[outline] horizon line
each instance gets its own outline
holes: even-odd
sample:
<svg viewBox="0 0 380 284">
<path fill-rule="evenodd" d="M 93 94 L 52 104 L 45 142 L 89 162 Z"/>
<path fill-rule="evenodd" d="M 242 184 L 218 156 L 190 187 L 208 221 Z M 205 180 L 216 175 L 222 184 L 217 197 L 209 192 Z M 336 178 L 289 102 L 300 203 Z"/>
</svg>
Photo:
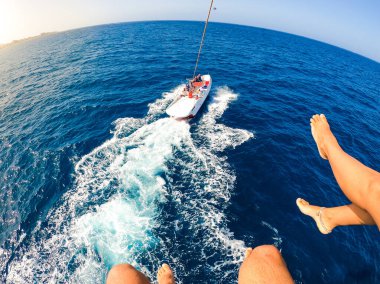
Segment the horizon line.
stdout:
<svg viewBox="0 0 380 284">
<path fill-rule="evenodd" d="M 150 22 L 190 22 L 203 23 L 206 21 L 192 20 L 187 20 L 168 19 L 164 20 L 145 20 L 127 21 L 117 22 L 103 23 L 91 25 L 72 28 L 61 30 L 43 32 L 39 34 L 13 40 L 9 42 L 4 43 L 0 43 L 0 49 L 29 40 L 37 39 L 37 38 L 65 32 L 94 27 L 112 25 L 131 23 Z M 303 35 L 292 33 L 286 31 L 270 29 L 270 28 L 249 25 L 236 23 L 215 21 L 208 21 L 211 23 L 223 24 L 240 26 L 266 30 L 271 31 L 278 32 L 290 35 L 296 36 L 328 45 L 338 48 L 369 60 L 374 62 L 380 65 L 380 58 L 378 59 L 372 58 L 367 56 L 348 49 L 344 47 L 320 40 Z"/>
</svg>

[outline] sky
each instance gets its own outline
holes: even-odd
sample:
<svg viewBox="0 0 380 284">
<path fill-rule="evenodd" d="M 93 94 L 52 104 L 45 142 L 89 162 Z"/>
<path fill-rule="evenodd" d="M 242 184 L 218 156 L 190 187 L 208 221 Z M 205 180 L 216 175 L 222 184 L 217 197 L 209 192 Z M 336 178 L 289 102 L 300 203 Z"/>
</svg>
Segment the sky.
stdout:
<svg viewBox="0 0 380 284">
<path fill-rule="evenodd" d="M 214 6 L 218 9 L 212 12 L 211 21 L 240 24 L 282 31 L 314 39 L 341 47 L 380 62 L 380 0 L 218 0 L 214 0 Z M 0 0 L 0 44 L 40 34 L 44 32 L 60 31 L 87 26 L 111 23 L 146 20 L 197 20 L 204 21 L 207 15 L 210 0 L 64 0 Z"/>
</svg>

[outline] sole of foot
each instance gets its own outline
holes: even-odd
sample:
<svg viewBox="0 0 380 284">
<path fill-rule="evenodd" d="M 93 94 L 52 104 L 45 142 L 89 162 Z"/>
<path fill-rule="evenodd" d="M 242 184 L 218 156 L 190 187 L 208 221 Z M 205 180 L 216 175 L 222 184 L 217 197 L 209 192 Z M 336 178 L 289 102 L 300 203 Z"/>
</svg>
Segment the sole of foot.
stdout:
<svg viewBox="0 0 380 284">
<path fill-rule="evenodd" d="M 323 136 L 329 132 L 326 131 L 330 131 L 329 129 L 329 125 L 326 118 L 324 114 L 319 115 L 317 114 L 310 119 L 311 130 L 312 136 L 313 137 L 315 141 L 320 155 L 323 159 L 327 160 L 328 158 L 325 152 L 322 148 L 323 141 L 324 137 Z"/>
</svg>

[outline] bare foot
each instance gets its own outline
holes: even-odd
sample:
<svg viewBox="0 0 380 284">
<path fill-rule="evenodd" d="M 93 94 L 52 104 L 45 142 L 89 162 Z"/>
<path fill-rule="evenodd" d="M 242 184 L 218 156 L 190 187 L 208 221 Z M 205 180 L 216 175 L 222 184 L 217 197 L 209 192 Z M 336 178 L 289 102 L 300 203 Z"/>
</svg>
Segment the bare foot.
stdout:
<svg viewBox="0 0 380 284">
<path fill-rule="evenodd" d="M 173 272 L 168 264 L 164 263 L 158 271 L 157 274 L 157 279 L 159 284 L 175 284 Z"/>
<path fill-rule="evenodd" d="M 327 152 L 325 149 L 327 143 L 331 141 L 336 141 L 336 140 L 330 129 L 329 125 L 326 118 L 324 114 L 319 115 L 317 114 L 310 119 L 311 128 L 311 132 L 314 139 L 317 145 L 318 150 L 320 155 L 323 159 L 328 159 Z"/>
<path fill-rule="evenodd" d="M 247 259 L 252 252 L 254 250 L 251 248 L 247 248 L 245 254 L 245 258 L 243 259 Z"/>
<path fill-rule="evenodd" d="M 330 218 L 327 218 L 327 216 L 323 215 L 323 207 L 315 206 L 311 205 L 306 201 L 300 198 L 296 199 L 296 203 L 302 213 L 313 218 L 319 230 L 322 234 L 329 234 L 334 228 L 330 221 Z"/>
</svg>

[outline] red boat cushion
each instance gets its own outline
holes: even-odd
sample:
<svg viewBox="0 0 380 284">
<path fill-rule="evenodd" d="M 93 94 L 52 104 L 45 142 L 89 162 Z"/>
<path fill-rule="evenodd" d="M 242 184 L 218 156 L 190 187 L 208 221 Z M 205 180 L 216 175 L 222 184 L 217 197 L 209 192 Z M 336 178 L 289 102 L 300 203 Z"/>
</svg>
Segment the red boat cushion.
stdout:
<svg viewBox="0 0 380 284">
<path fill-rule="evenodd" d="M 193 82 L 193 85 L 196 87 L 200 87 L 204 85 L 204 83 L 202 82 Z"/>
</svg>

